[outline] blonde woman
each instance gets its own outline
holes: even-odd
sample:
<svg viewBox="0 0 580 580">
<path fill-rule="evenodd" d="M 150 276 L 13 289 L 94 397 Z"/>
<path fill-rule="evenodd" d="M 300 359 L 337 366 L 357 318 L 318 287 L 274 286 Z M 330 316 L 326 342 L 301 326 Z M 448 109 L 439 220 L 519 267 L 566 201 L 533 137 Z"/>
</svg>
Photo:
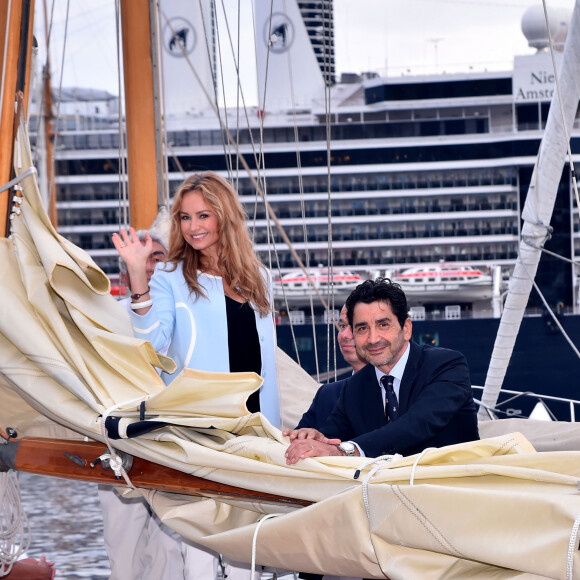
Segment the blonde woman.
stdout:
<svg viewBox="0 0 580 580">
<path fill-rule="evenodd" d="M 166 265 L 157 267 L 149 286 L 145 269 L 147 258 L 151 252 L 151 242 L 148 237 L 143 245 L 132 229 L 113 235 L 113 242 L 125 262 L 131 280 L 133 323 L 136 335 L 151 342 L 158 351 L 169 344 L 168 355 L 176 361 L 178 369 L 174 375 L 162 375 L 167 384 L 183 367 L 219 372 L 254 371 L 263 377 L 264 383 L 257 397 L 249 402 L 250 411 L 261 411 L 274 425 L 279 426 L 279 406 L 275 367 L 275 336 L 270 298 L 271 286 L 269 273 L 256 257 L 246 226 L 244 213 L 235 191 L 227 181 L 212 171 L 188 177 L 177 190 L 171 213 L 170 247 Z"/>
<path fill-rule="evenodd" d="M 205 172 L 187 178 L 176 192 L 172 209 L 168 259 L 166 265 L 159 265 L 148 284 L 145 264 L 151 251 L 150 237 L 141 243 L 133 229 L 113 235 L 113 242 L 127 266 L 132 292 L 132 320 L 136 336 L 150 341 L 157 351 L 169 345 L 167 353 L 178 364 L 175 375 L 161 374 L 166 384 L 183 368 L 220 372 L 254 371 L 264 379 L 261 389 L 249 398 L 247 405 L 251 412 L 260 411 L 274 425 L 279 427 L 280 416 L 275 364 L 276 342 L 271 303 L 271 277 L 255 255 L 245 222 L 245 215 L 236 192 L 228 182 L 213 172 Z M 230 578 L 243 578 L 232 569 Z"/>
</svg>

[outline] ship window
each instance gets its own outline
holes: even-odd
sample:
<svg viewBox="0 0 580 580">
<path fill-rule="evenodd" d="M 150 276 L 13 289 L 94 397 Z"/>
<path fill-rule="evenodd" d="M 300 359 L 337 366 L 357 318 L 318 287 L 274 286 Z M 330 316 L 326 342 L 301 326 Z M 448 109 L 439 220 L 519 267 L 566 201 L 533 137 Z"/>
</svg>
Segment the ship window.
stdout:
<svg viewBox="0 0 580 580">
<path fill-rule="evenodd" d="M 538 103 L 531 104 L 523 104 L 517 105 L 516 111 L 517 115 L 518 130 L 537 130 L 539 127 L 539 112 Z"/>
<path fill-rule="evenodd" d="M 436 331 L 435 333 L 417 333 L 417 335 L 412 338 L 420 344 L 430 345 L 435 346 L 439 346 L 439 335 Z"/>
</svg>

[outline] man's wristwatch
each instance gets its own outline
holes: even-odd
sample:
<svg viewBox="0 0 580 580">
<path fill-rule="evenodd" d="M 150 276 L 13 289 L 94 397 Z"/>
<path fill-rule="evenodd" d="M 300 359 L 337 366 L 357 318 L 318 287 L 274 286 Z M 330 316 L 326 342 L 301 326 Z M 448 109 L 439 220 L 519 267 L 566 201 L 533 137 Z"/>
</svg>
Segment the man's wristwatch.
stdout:
<svg viewBox="0 0 580 580">
<path fill-rule="evenodd" d="M 344 441 L 346 442 L 341 442 L 338 446 L 340 450 L 344 452 L 348 456 L 353 456 L 355 455 L 356 447 L 353 443 L 349 441 Z"/>
</svg>

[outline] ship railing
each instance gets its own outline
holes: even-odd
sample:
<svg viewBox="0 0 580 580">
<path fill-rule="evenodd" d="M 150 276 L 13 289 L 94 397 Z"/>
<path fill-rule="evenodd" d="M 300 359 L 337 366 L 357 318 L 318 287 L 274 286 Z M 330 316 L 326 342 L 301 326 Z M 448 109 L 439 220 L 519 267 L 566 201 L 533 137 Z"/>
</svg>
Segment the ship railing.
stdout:
<svg viewBox="0 0 580 580">
<path fill-rule="evenodd" d="M 576 422 L 577 411 L 580 411 L 580 401 L 568 398 L 540 394 L 529 391 L 519 391 L 503 389 L 500 392 L 505 395 L 512 395 L 507 398 L 497 403 L 495 407 L 491 407 L 485 404 L 478 399 L 474 399 L 477 405 L 486 409 L 488 416 L 493 420 L 509 417 L 532 418 L 523 416 L 520 410 L 506 406 L 517 400 L 522 399 L 530 400 L 535 404 L 534 409 L 541 405 L 546 414 L 545 420 L 558 420 L 555 414 L 550 407 L 550 403 L 558 403 L 568 407 L 569 413 L 568 421 Z M 472 385 L 472 389 L 483 391 L 483 386 Z"/>
<path fill-rule="evenodd" d="M 494 312 L 490 309 L 484 309 L 466 310 L 454 308 L 452 319 L 449 314 L 450 310 L 446 310 L 444 306 L 439 310 L 421 312 L 421 316 L 417 316 L 411 312 L 411 318 L 415 321 L 446 320 L 481 319 L 494 318 Z M 323 314 L 312 316 L 306 314 L 306 310 L 297 309 L 291 311 L 290 317 L 285 314 L 276 316 L 276 323 L 279 325 L 289 325 L 292 318 L 292 324 L 304 325 L 319 324 L 326 324 L 328 317 Z M 541 317 L 546 315 L 546 310 L 539 308 L 526 309 L 525 317 Z M 572 308 L 564 308 L 559 314 L 564 316 L 575 313 Z M 295 314 L 300 311 L 304 314 Z M 500 319 L 495 314 L 495 318 Z M 280 306 L 278 309 L 283 310 Z"/>
</svg>

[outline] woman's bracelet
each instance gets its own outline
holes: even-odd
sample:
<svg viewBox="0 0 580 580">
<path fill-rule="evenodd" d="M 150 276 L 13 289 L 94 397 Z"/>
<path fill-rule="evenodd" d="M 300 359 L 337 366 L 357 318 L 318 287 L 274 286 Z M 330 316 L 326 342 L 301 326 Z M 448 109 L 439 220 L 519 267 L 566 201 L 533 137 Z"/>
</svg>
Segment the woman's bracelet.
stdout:
<svg viewBox="0 0 580 580">
<path fill-rule="evenodd" d="M 132 310 L 136 310 L 149 307 L 152 306 L 153 302 L 151 299 L 146 301 L 140 302 L 134 302 L 129 304 L 129 305 Z"/>
<path fill-rule="evenodd" d="M 137 300 L 141 297 L 149 293 L 150 291 L 150 287 L 148 286 L 146 291 L 142 293 L 136 294 L 131 295 L 131 299 L 135 301 L 136 300 Z"/>
</svg>

